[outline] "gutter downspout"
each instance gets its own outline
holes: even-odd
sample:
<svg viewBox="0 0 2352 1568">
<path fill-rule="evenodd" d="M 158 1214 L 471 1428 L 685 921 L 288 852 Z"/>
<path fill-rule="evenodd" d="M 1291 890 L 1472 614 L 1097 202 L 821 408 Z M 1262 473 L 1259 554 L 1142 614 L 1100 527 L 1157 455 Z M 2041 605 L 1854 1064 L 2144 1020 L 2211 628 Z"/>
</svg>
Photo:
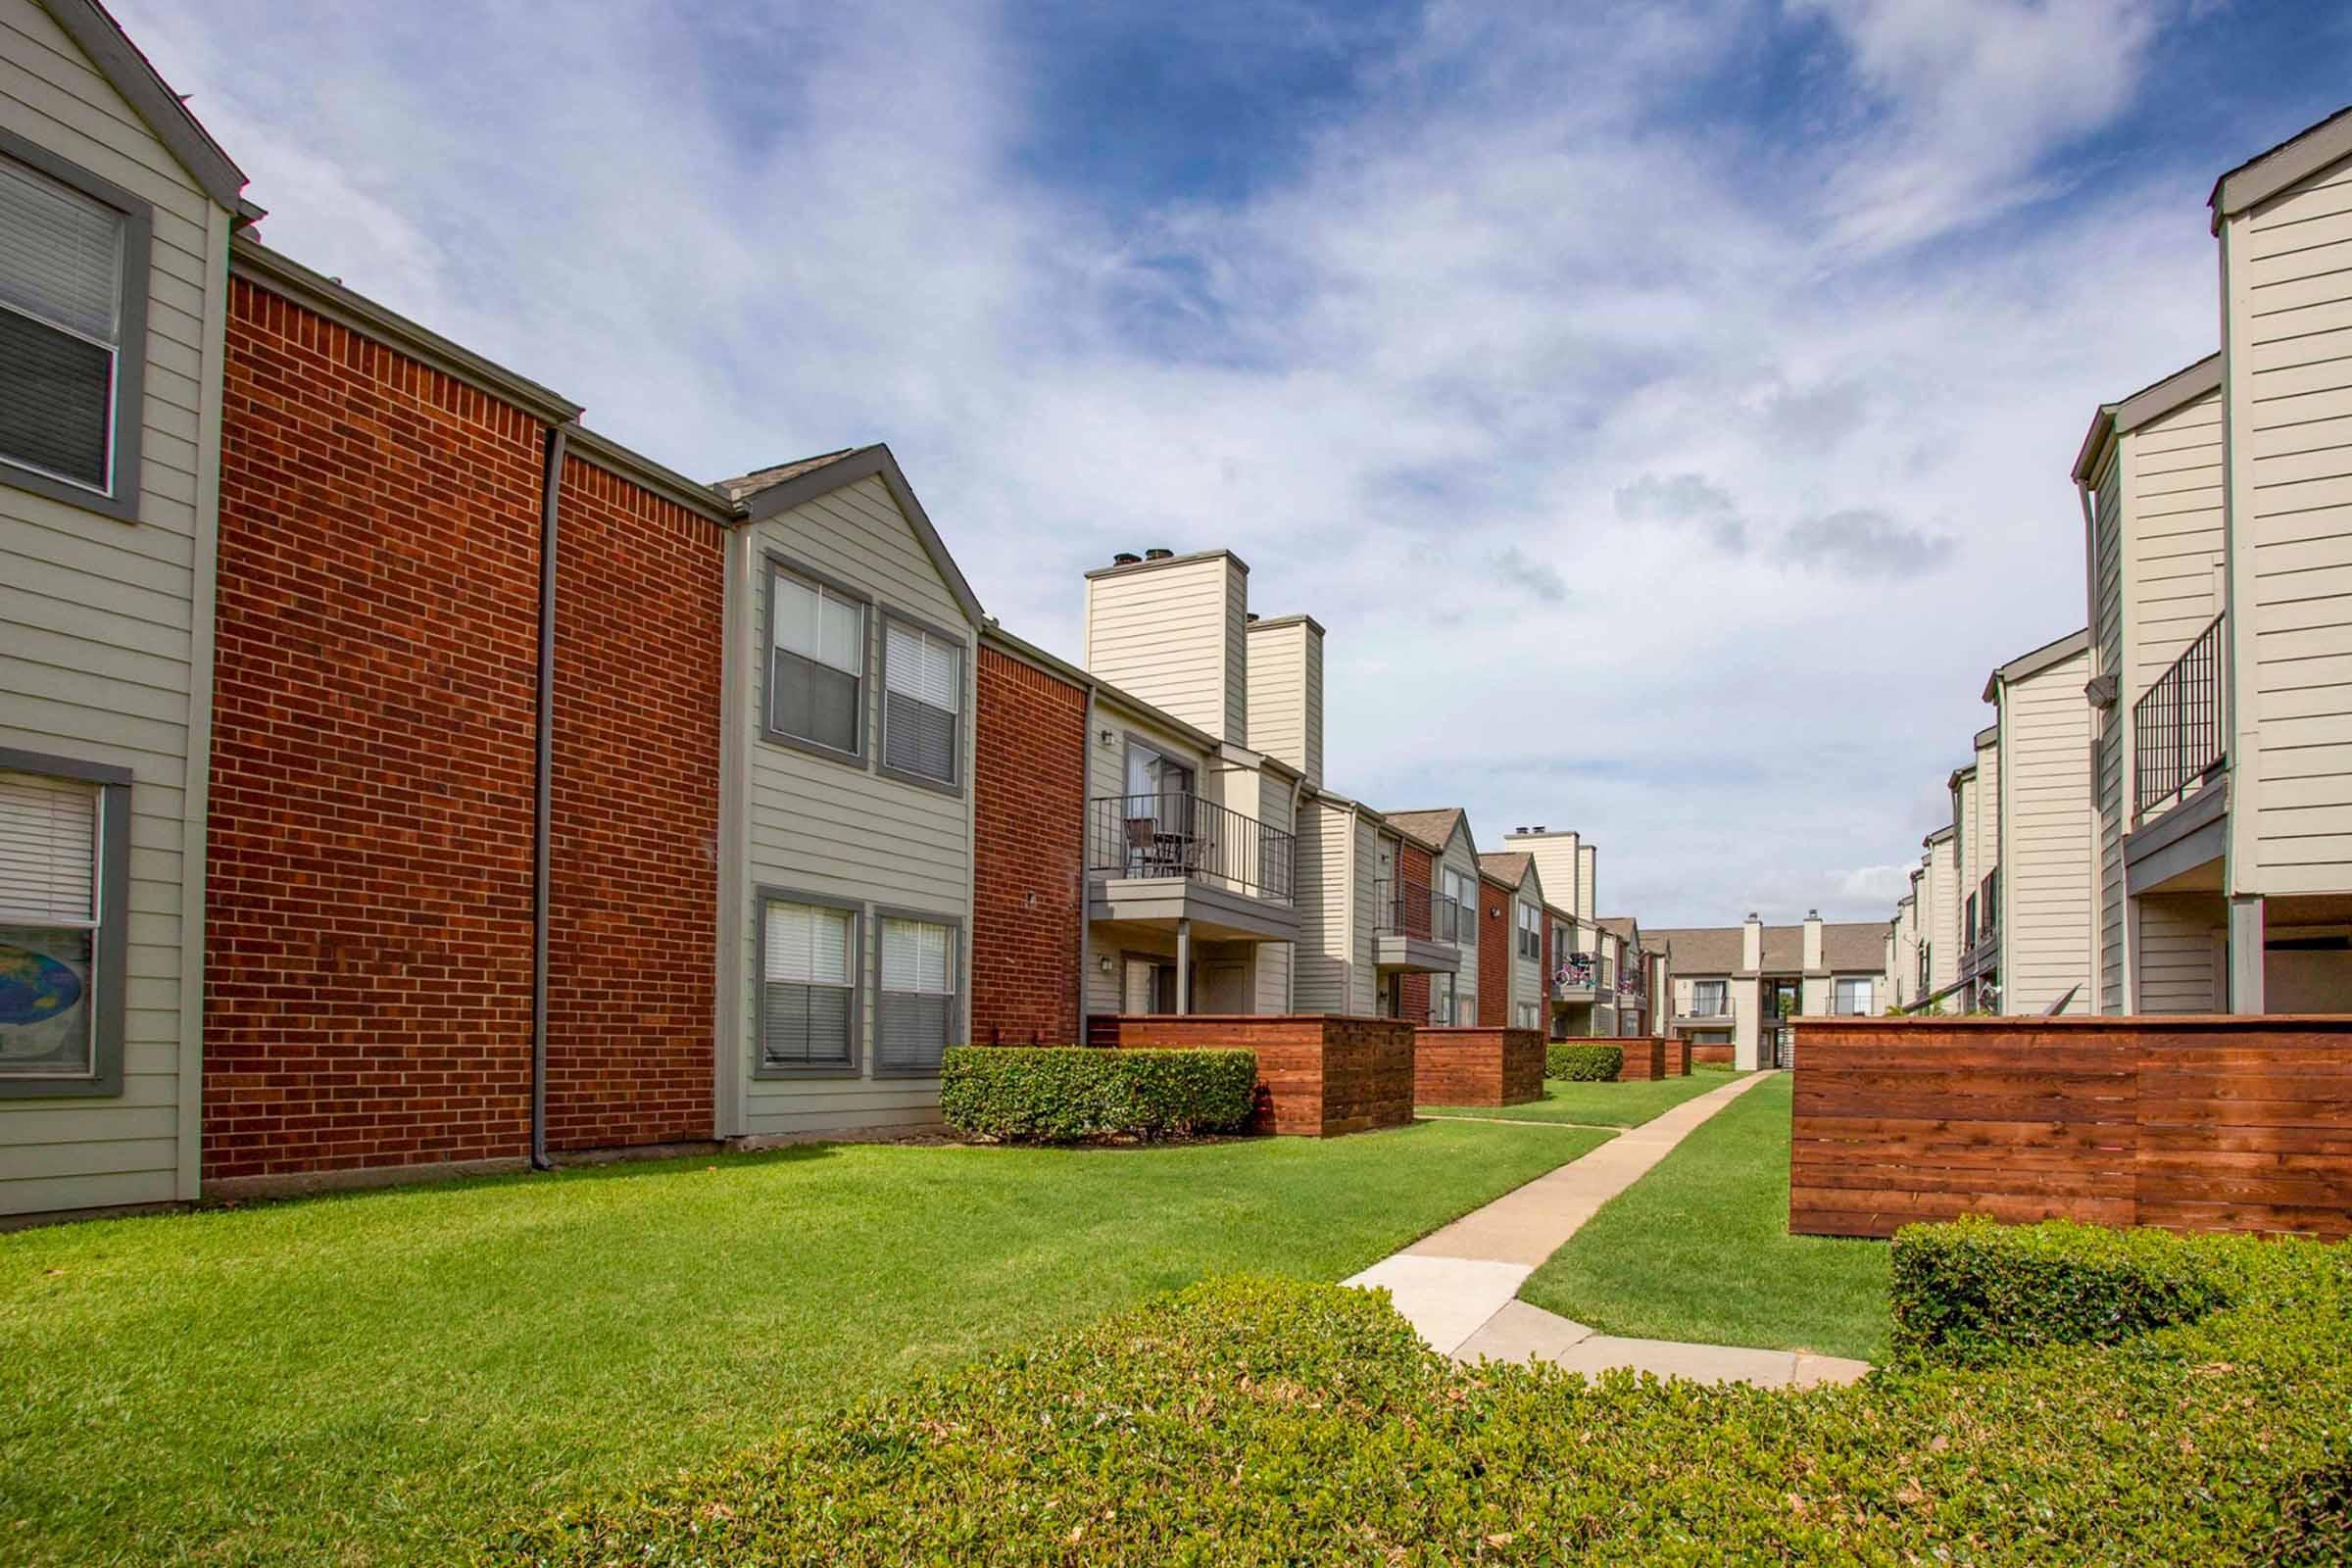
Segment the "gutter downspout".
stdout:
<svg viewBox="0 0 2352 1568">
<path fill-rule="evenodd" d="M 548 428 L 543 485 L 535 757 L 532 1013 L 530 1121 L 530 1167 L 542 1171 L 553 1168 L 547 1152 L 548 1009 L 551 909 L 553 710 L 560 487 L 569 425 L 561 423 Z"/>
<path fill-rule="evenodd" d="M 2105 891 L 2099 798 L 2101 733 L 2107 725 L 2105 712 L 2094 715 L 2087 766 L 2090 774 L 2093 810 L 2089 813 L 2088 850 L 2094 896 L 2090 901 L 2085 941 L 2085 973 L 2090 1000 L 2086 1010 L 2095 1014 L 2107 1011 L 2103 968 Z M 2087 621 L 2093 676 L 2111 673 L 2099 667 L 2103 658 L 2098 609 L 2099 588 L 2095 514 L 2091 487 L 2080 478 L 2075 482 L 2083 521 Z M 2122 690 L 2118 671 L 2118 810 L 2122 808 L 2122 791 L 2129 782 L 2122 770 Z M 2128 995 L 2129 969 L 2124 970 Z"/>
</svg>

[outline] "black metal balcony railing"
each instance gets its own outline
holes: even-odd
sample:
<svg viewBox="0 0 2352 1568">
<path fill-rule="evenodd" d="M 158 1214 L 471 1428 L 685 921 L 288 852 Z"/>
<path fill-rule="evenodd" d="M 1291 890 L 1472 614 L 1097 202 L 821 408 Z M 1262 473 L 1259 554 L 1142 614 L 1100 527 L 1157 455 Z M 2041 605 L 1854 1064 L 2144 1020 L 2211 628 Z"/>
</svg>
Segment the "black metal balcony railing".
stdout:
<svg viewBox="0 0 2352 1568">
<path fill-rule="evenodd" d="M 1426 885 L 1380 880 L 1375 882 L 1379 934 L 1428 940 L 1433 939 L 1435 906 L 1439 900 Z"/>
<path fill-rule="evenodd" d="M 2221 656 L 2223 617 L 2218 615 L 2133 706 L 2134 783 L 2133 809 L 2137 817 L 2174 797 L 2226 760 Z"/>
<path fill-rule="evenodd" d="M 1476 940 L 1475 911 L 1448 895 L 1435 892 L 1432 896 L 1432 934 L 1435 941 L 1468 945 Z"/>
<path fill-rule="evenodd" d="M 1293 901 L 1296 849 L 1295 837 L 1190 793 L 1097 798 L 1090 803 L 1089 873 L 1139 879 L 1181 879 L 1215 885 L 1284 905 Z"/>
</svg>

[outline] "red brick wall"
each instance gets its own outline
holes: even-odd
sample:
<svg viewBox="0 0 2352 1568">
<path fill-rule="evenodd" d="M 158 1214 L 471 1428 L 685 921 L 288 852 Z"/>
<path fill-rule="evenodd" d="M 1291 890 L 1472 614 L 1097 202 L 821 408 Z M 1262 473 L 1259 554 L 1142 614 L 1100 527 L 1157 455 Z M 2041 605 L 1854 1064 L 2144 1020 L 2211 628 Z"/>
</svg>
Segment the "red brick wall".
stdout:
<svg viewBox="0 0 2352 1568">
<path fill-rule="evenodd" d="M 1089 1045 L 1114 1050 L 1246 1048 L 1256 1054 L 1258 1095 L 1253 1131 L 1301 1136 L 1332 1136 L 1409 1124 L 1414 1098 L 1415 1028 L 1409 1021 L 1319 1015 L 1254 1016 L 1096 1015 L 1088 1020 Z"/>
<path fill-rule="evenodd" d="M 1479 958 L 1477 1022 L 1482 1027 L 1498 1028 L 1510 1025 L 1510 985 L 1515 950 L 1511 890 L 1482 878 L 1479 885 L 1480 916 L 1478 943 Z"/>
<path fill-rule="evenodd" d="M 1422 1105 L 1506 1106 L 1541 1100 L 1547 1053 L 1543 1031 L 1512 1028 L 1424 1028 L 1417 1029 L 1414 1044 L 1415 1102 Z"/>
<path fill-rule="evenodd" d="M 1430 1017 L 1431 995 L 1430 975 L 1413 971 L 1402 976 L 1400 981 L 1401 1016 L 1415 1022 L 1426 1021 Z M 1400 882 L 1405 886 L 1434 887 L 1434 858 L 1426 851 L 1410 843 L 1400 843 L 1398 869 Z"/>
<path fill-rule="evenodd" d="M 713 1110 L 720 701 L 724 570 L 722 532 L 714 522 L 576 457 L 565 462 L 560 493 L 551 884 L 548 1141 L 557 1150 L 711 1138 Z"/>
<path fill-rule="evenodd" d="M 532 416 L 238 278 L 233 279 L 226 372 L 208 912 L 203 1167 L 208 1180 L 515 1156 L 528 1151 L 538 590 L 545 426 Z M 723 567 L 718 526 L 592 466 L 569 463 L 562 493 L 551 862 L 549 1139 L 558 1150 L 710 1137 L 712 1130 L 718 732 Z"/>
<path fill-rule="evenodd" d="M 978 1044 L 1071 1044 L 1079 1039 L 1078 945 L 1084 892 L 1082 836 L 1085 810 L 1086 699 L 1083 689 L 1014 658 L 983 646 L 977 663 L 974 917 L 972 939 L 972 1036 Z"/>
<path fill-rule="evenodd" d="M 543 426 L 517 411 L 235 278 L 226 355 L 208 891 L 202 1171 L 211 1178 L 514 1155 L 528 1149 L 534 684 Z"/>
</svg>

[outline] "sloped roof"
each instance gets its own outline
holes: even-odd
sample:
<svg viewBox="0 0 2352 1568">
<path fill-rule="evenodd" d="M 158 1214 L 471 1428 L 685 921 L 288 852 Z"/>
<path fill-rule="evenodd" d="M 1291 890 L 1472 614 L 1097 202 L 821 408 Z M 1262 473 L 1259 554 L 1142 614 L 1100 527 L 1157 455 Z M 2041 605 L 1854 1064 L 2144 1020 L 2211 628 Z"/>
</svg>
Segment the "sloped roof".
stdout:
<svg viewBox="0 0 2352 1568">
<path fill-rule="evenodd" d="M 713 488 L 745 507 L 752 521 L 773 516 L 845 486 L 871 477 L 880 479 L 966 617 L 977 628 L 987 619 L 970 586 L 913 492 L 886 443 L 872 443 L 759 469 L 715 484 Z"/>
<path fill-rule="evenodd" d="M 1645 943 L 1653 949 L 1662 943 L 1670 951 L 1675 974 L 1687 976 L 1739 973 L 1742 952 L 1741 926 L 1711 928 L 1656 929 L 1645 933 Z M 1823 967 L 1843 972 L 1879 972 L 1884 964 L 1886 922 L 1823 922 Z M 1763 926 L 1761 973 L 1771 974 L 1802 973 L 1803 928 L 1800 924 Z"/>
<path fill-rule="evenodd" d="M 1522 852 L 1487 852 L 1479 854 L 1478 862 L 1482 872 L 1516 888 L 1524 882 L 1529 868 L 1533 863 L 1532 857 Z"/>
<path fill-rule="evenodd" d="M 2243 211 L 2352 153 L 2352 106 L 2347 106 L 2218 175 L 2209 197 L 2210 230 L 2218 235 L 2223 218 Z"/>
<path fill-rule="evenodd" d="M 1431 809 L 1392 810 L 1383 813 L 1388 821 L 1405 832 L 1442 847 L 1448 843 L 1465 814 L 1461 808 L 1444 808 Z"/>
<path fill-rule="evenodd" d="M 1597 924 L 1630 945 L 1635 941 L 1638 933 L 1638 920 L 1631 916 L 1598 916 Z"/>
<path fill-rule="evenodd" d="M 209 196 L 221 207 L 250 220 L 263 215 L 240 195 L 248 179 L 103 6 L 91 0 L 42 0 L 46 10 Z"/>
</svg>

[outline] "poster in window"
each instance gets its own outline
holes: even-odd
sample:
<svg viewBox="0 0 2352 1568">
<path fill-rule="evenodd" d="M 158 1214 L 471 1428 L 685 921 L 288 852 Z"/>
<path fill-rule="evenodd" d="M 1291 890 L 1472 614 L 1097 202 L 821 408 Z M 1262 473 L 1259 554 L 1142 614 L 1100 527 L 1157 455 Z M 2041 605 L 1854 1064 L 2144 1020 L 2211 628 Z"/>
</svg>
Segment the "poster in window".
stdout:
<svg viewBox="0 0 2352 1568">
<path fill-rule="evenodd" d="M 83 930 L 0 926 L 0 1074 L 84 1073 L 90 1069 L 93 960 L 91 932 Z"/>
</svg>

